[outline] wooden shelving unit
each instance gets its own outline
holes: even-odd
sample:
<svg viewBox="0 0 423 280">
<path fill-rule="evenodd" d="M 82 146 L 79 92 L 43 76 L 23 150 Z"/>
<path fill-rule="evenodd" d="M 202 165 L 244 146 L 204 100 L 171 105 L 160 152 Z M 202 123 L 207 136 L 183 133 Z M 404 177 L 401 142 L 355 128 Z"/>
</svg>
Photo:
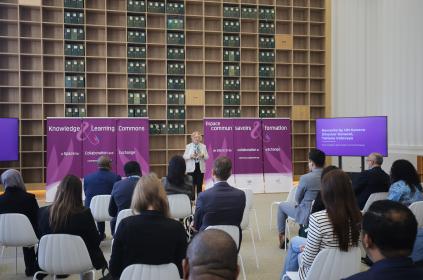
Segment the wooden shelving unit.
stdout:
<svg viewBox="0 0 423 280">
<path fill-rule="evenodd" d="M 423 156 L 417 156 L 417 171 L 420 177 L 420 180 L 423 181 Z"/>
<path fill-rule="evenodd" d="M 190 0 L 85 0 L 0 0 L 0 117 L 20 117 L 20 161 L 0 163 L 0 172 L 11 167 L 22 171 L 27 183 L 45 183 L 45 118 L 50 117 L 133 117 L 148 116 L 150 120 L 150 149 L 151 169 L 161 176 L 165 175 L 167 163 L 171 156 L 182 153 L 192 131 L 201 130 L 204 117 L 287 117 L 292 119 L 293 131 L 293 160 L 294 174 L 299 175 L 306 172 L 308 151 L 315 143 L 315 119 L 326 116 L 330 108 L 329 68 L 330 0 L 212 0 L 208 1 Z"/>
</svg>

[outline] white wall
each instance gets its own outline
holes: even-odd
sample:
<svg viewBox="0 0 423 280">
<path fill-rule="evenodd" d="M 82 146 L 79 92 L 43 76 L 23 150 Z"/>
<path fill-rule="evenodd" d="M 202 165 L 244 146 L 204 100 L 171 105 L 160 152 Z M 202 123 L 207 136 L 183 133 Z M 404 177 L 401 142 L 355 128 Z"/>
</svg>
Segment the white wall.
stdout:
<svg viewBox="0 0 423 280">
<path fill-rule="evenodd" d="M 406 158 L 416 164 L 416 154 L 423 155 L 423 0 L 332 0 L 332 113 L 333 117 L 349 116 L 388 115 L 388 131 L 389 157 L 385 160 L 384 169 L 389 170 L 392 162 L 399 158 Z M 343 158 L 343 168 L 348 171 L 358 171 L 360 167 L 360 158 Z M 333 163 L 337 163 L 338 159 L 334 158 Z"/>
</svg>

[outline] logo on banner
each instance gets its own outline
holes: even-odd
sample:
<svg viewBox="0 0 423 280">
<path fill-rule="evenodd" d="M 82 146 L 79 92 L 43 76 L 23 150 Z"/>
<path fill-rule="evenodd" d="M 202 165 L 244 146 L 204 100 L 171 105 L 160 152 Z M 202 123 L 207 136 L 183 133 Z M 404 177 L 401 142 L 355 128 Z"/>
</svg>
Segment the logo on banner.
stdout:
<svg viewBox="0 0 423 280">
<path fill-rule="evenodd" d="M 88 130 L 90 126 L 90 124 L 89 123 L 84 121 L 81 125 L 81 129 L 77 132 L 76 136 L 77 140 L 81 141 L 85 141 L 86 139 L 93 145 L 97 145 L 100 143 L 99 139 L 97 135 L 92 134 L 90 130 Z"/>
<path fill-rule="evenodd" d="M 259 121 L 255 121 L 253 124 L 253 128 L 250 135 L 252 139 L 261 139 L 262 137 L 263 142 L 270 142 L 271 138 L 270 137 L 267 133 L 263 136 L 262 135 L 261 122 Z"/>
</svg>

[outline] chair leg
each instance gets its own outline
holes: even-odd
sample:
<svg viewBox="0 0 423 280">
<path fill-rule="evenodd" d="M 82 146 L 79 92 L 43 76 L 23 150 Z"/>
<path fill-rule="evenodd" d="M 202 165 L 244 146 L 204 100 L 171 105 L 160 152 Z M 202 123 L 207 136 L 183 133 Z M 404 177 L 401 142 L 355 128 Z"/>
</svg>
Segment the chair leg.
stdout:
<svg viewBox="0 0 423 280">
<path fill-rule="evenodd" d="M 243 275 L 243 279 L 246 280 L 246 275 L 243 261 L 242 257 L 239 253 L 238 256 L 240 260 L 241 268 L 241 270 Z"/>
<path fill-rule="evenodd" d="M 258 240 L 261 241 L 261 234 L 260 229 L 258 223 L 257 213 L 256 209 L 252 209 L 252 210 L 254 213 L 255 220 L 257 231 L 258 236 Z"/>
<path fill-rule="evenodd" d="M 6 246 L 2 246 L 0 257 L 0 261 L 1 259 L 2 261 L 4 252 Z"/>
<path fill-rule="evenodd" d="M 288 235 L 290 238 L 290 234 L 289 221 L 287 218 L 285 221 L 285 227 L 284 242 L 285 243 L 284 246 L 285 252 L 287 249 L 287 245 Z"/>
<path fill-rule="evenodd" d="M 18 257 L 18 253 L 17 250 L 18 252 L 18 247 L 15 247 L 15 273 L 16 275 L 18 271 L 17 264 Z"/>
<path fill-rule="evenodd" d="M 270 232 L 272 230 L 273 214 L 273 202 L 270 206 L 270 215 L 269 224 L 269 228 Z"/>
<path fill-rule="evenodd" d="M 250 232 L 250 236 L 252 241 L 254 254 L 255 255 L 256 265 L 258 270 L 259 268 L 259 264 L 256 248 L 254 238 L 253 230 L 250 225 L 248 231 Z"/>
</svg>

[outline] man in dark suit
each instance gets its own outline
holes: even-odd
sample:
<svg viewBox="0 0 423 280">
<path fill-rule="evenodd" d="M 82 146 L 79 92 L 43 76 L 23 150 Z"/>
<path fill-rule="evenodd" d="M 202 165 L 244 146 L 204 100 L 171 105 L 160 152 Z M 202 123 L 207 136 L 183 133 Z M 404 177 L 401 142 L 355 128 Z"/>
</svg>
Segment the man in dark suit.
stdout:
<svg viewBox="0 0 423 280">
<path fill-rule="evenodd" d="M 367 162 L 369 169 L 362 172 L 354 187 L 354 191 L 356 196 L 359 208 L 362 209 L 364 208 L 366 202 L 371 194 L 379 192 L 388 192 L 390 184 L 390 179 L 389 175 L 384 172 L 381 167 L 383 160 L 383 156 L 378 153 L 372 153 L 367 157 Z"/>
<path fill-rule="evenodd" d="M 122 178 L 111 171 L 111 161 L 109 157 L 105 156 L 100 156 L 97 161 L 98 171 L 92 173 L 85 176 L 84 179 L 85 206 L 89 208 L 92 198 L 97 195 L 106 195 L 111 194 L 113 187 L 114 183 L 120 180 Z M 104 240 L 106 236 L 105 233 L 105 222 L 98 222 L 97 225 L 101 240 Z"/>
<path fill-rule="evenodd" d="M 195 230 L 200 231 L 205 229 L 210 225 L 233 225 L 240 226 L 246 202 L 246 198 L 244 192 L 229 185 L 226 181 L 231 175 L 232 164 L 230 159 L 227 157 L 218 157 L 214 163 L 212 172 L 215 183 L 213 187 L 199 194 L 196 204 L 196 207 L 194 219 L 194 226 Z"/>
<path fill-rule="evenodd" d="M 374 263 L 369 270 L 359 273 L 345 279 L 348 280 L 371 280 L 375 279 L 392 280 L 404 279 L 411 280 L 423 279 L 423 268 L 416 267 L 410 257 L 416 237 L 417 229 L 417 221 L 410 209 L 400 203 L 387 200 L 381 200 L 373 203 L 363 217 L 362 226 L 362 240 L 363 246 L 368 256 Z"/>
<path fill-rule="evenodd" d="M 118 214 L 121 210 L 130 208 L 132 197 L 133 191 L 139 179 L 142 175 L 140 166 L 138 162 L 134 161 L 128 161 L 124 166 L 125 175 L 127 178 L 117 182 L 114 184 L 113 189 L 111 193 L 111 198 L 108 211 L 109 211 L 109 215 L 113 217 L 111 224 L 111 230 L 113 234 L 115 231 L 115 227 L 116 219 Z"/>
</svg>

